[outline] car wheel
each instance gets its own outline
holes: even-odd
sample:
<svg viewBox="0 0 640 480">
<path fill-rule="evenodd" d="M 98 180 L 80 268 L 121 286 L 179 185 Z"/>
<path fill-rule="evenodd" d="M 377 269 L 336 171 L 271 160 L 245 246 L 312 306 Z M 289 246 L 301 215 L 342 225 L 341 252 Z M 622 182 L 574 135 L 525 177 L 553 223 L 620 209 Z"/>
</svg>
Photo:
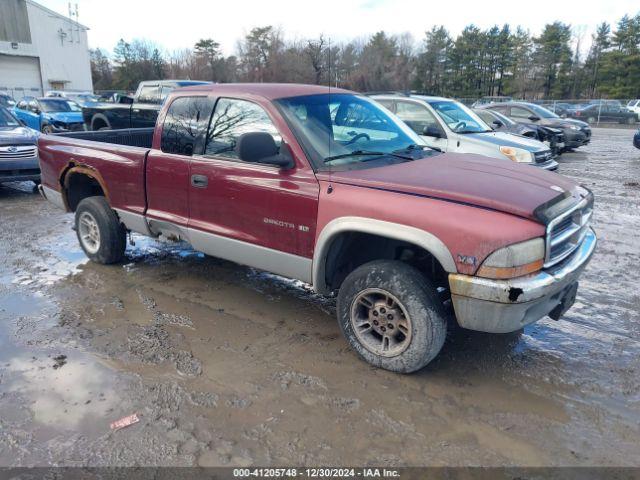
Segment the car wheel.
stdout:
<svg viewBox="0 0 640 480">
<path fill-rule="evenodd" d="M 44 124 L 46 125 L 42 125 L 41 130 L 42 133 L 47 134 L 52 134 L 53 132 L 53 128 L 50 126 L 52 125 Z"/>
<path fill-rule="evenodd" d="M 627 123 L 631 125 L 636 123 L 636 119 L 633 117 L 628 117 L 627 119 Z"/>
<path fill-rule="evenodd" d="M 77 237 L 84 252 L 92 261 L 103 264 L 117 263 L 123 259 L 126 246 L 126 231 L 115 213 L 111 208 L 105 198 L 100 195 L 83 199 L 79 204 L 75 213 L 75 225 Z"/>
<path fill-rule="evenodd" d="M 410 373 L 423 368 L 440 352 L 446 336 L 447 324 L 443 306 L 432 283 L 416 269 L 400 261 L 378 260 L 362 265 L 349 274 L 339 290 L 337 310 L 338 321 L 343 334 L 353 349 L 367 362 L 377 367 L 400 373 Z"/>
<path fill-rule="evenodd" d="M 591 123 L 596 123 L 597 119 L 596 117 L 588 117 L 587 120 L 588 123 L 593 124 Z"/>
</svg>

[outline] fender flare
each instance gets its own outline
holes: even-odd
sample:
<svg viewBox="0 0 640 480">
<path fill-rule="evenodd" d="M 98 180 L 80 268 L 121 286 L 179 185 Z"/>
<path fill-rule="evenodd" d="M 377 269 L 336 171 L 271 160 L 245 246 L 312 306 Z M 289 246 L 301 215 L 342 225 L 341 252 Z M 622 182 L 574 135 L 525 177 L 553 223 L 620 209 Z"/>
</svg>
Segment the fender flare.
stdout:
<svg viewBox="0 0 640 480">
<path fill-rule="evenodd" d="M 100 120 L 104 121 L 109 129 L 111 129 L 111 124 L 109 120 L 104 114 L 100 113 L 95 113 L 91 118 L 91 124 L 90 126 L 92 131 L 95 131 L 94 126 L 95 123 L 97 119 Z"/>
<path fill-rule="evenodd" d="M 408 242 L 424 249 L 433 255 L 448 273 L 457 273 L 457 269 L 452 255 L 449 249 L 438 237 L 427 231 L 415 227 L 379 220 L 362 217 L 347 216 L 337 218 L 329 222 L 322 230 L 317 238 L 312 265 L 312 283 L 315 290 L 320 293 L 327 293 L 329 289 L 325 282 L 325 271 L 326 259 L 330 246 L 337 235 L 346 232 L 355 232 L 368 233 Z"/>
<path fill-rule="evenodd" d="M 68 202 L 68 196 L 69 180 L 72 174 L 78 174 L 86 176 L 96 181 L 100 186 L 108 203 L 111 204 L 110 195 L 105 182 L 98 170 L 91 166 L 83 164 L 77 164 L 73 161 L 70 161 L 61 171 L 59 177 L 59 183 L 61 187 L 61 194 L 65 209 L 68 213 L 72 211 Z"/>
</svg>

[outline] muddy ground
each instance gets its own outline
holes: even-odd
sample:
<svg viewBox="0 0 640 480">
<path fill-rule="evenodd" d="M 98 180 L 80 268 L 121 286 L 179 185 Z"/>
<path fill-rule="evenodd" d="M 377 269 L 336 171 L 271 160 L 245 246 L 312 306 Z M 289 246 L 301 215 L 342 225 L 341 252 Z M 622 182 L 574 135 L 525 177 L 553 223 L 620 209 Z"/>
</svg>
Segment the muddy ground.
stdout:
<svg viewBox="0 0 640 480">
<path fill-rule="evenodd" d="M 453 334 L 436 361 L 417 374 L 403 376 L 372 368 L 358 359 L 341 337 L 334 316 L 334 301 L 318 297 L 301 284 L 199 254 L 185 245 L 169 245 L 138 237 L 124 265 L 106 267 L 86 262 L 71 228 L 72 219 L 44 201 L 25 182 L 0 188 L 0 466 L 61 465 L 488 465 L 640 465 L 640 207 L 640 151 L 632 148 L 630 130 L 596 130 L 592 145 L 561 157 L 561 172 L 594 190 L 597 201 L 594 224 L 601 240 L 597 254 L 583 277 L 576 304 L 562 321 L 543 320 L 518 335 Z M 110 423 L 137 411 L 141 422 L 112 433 Z"/>
</svg>

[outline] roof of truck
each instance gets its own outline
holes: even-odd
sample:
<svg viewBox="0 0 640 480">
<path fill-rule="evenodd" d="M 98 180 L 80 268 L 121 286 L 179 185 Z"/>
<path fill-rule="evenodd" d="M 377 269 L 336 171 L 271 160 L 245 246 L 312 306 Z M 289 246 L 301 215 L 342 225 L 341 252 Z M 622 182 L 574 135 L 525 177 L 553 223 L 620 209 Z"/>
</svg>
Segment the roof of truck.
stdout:
<svg viewBox="0 0 640 480">
<path fill-rule="evenodd" d="M 301 84 L 273 83 L 230 83 L 226 84 L 216 84 L 200 85 L 181 88 L 180 91 L 197 91 L 218 92 L 225 95 L 236 94 L 249 94 L 261 96 L 270 100 L 292 97 L 318 94 L 335 93 L 355 93 L 348 90 L 326 86 Z"/>
</svg>

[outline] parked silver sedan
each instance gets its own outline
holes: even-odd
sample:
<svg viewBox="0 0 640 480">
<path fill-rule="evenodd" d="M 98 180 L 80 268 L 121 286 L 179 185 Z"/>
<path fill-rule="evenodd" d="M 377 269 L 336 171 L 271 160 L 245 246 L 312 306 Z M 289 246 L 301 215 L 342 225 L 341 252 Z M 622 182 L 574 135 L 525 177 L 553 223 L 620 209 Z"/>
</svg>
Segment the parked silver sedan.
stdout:
<svg viewBox="0 0 640 480">
<path fill-rule="evenodd" d="M 32 181 L 37 185 L 40 181 L 40 172 L 37 149 L 38 132 L 25 126 L 6 108 L 0 107 L 0 183 L 18 181 Z"/>
</svg>

